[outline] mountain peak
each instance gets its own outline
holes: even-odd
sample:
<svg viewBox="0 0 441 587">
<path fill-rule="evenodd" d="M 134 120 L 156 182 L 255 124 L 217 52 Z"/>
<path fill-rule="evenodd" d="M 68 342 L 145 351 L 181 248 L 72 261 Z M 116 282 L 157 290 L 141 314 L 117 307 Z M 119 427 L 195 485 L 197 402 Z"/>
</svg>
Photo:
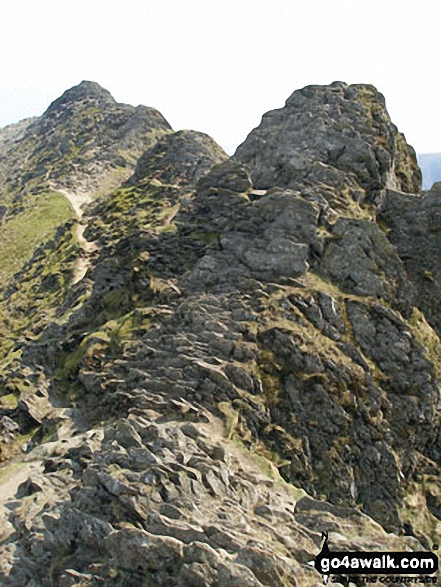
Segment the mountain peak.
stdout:
<svg viewBox="0 0 441 587">
<path fill-rule="evenodd" d="M 62 107 L 70 104 L 89 100 L 101 105 L 111 104 L 115 104 L 115 100 L 109 91 L 102 87 L 96 82 L 84 80 L 81 83 L 67 90 L 49 106 L 46 113 L 51 113 L 58 110 Z"/>
<path fill-rule="evenodd" d="M 6 166 L 4 173 L 10 178 L 6 191 L 0 193 L 1 204 L 19 201 L 24 194 L 37 189 L 44 177 L 53 189 L 60 191 L 74 202 L 78 213 L 79 206 L 104 187 L 109 191 L 130 176 L 138 157 L 164 134 L 172 130 L 169 124 L 159 112 L 153 108 L 117 103 L 109 92 L 94 81 L 84 81 L 67 90 L 51 104 L 44 114 L 31 122 L 23 123 L 13 128 L 0 130 L 0 179 L 2 179 L 2 157 Z"/>
<path fill-rule="evenodd" d="M 330 85 L 311 85 L 296 91 L 288 98 L 284 107 L 266 113 L 258 127 L 251 132 L 243 144 L 239 146 L 233 157 L 251 168 L 252 183 L 258 189 L 268 189 L 273 186 L 295 189 L 318 182 L 326 184 L 336 191 L 332 204 L 337 204 L 341 199 L 341 184 L 347 182 L 348 174 L 354 183 L 345 205 L 351 206 L 353 199 L 380 203 L 387 189 L 394 189 L 405 192 L 418 194 L 421 190 L 421 174 L 417 164 L 415 152 L 392 122 L 386 108 L 384 96 L 371 84 L 348 85 L 342 82 L 335 82 Z"/>
</svg>

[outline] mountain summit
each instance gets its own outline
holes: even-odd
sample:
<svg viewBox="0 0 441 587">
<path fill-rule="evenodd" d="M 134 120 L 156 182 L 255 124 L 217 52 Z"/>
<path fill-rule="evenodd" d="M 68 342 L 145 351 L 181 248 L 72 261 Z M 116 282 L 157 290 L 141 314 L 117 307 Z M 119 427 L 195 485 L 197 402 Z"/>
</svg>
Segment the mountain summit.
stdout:
<svg viewBox="0 0 441 587">
<path fill-rule="evenodd" d="M 375 200 L 382 197 L 386 188 L 411 193 L 421 193 L 421 173 L 417 165 L 415 152 L 391 121 L 386 109 L 384 97 L 372 85 L 352 85 L 336 82 L 329 86 L 310 86 L 296 91 L 287 99 L 285 107 L 265 114 L 259 127 L 252 131 L 245 142 L 237 150 L 234 157 L 251 167 L 254 184 L 259 189 L 267 189 L 274 185 L 296 188 L 301 185 L 314 185 L 325 176 L 327 185 L 341 191 L 340 186 L 346 183 L 348 188 L 353 185 L 351 197 Z M 356 197 L 353 191 L 359 191 Z"/>
<path fill-rule="evenodd" d="M 335 551 L 425 551 L 439 540 L 441 521 L 440 302 L 441 264 L 441 190 L 422 194 L 415 153 L 390 120 L 382 95 L 371 85 L 310 86 L 294 93 L 283 108 L 268 113 L 231 158 L 206 134 L 190 130 L 173 132 L 157 111 L 117 104 L 98 86 L 85 82 L 56 101 L 42 117 L 9 133 L 3 185 L 4 226 L 26 235 L 38 203 L 88 193 L 80 220 L 62 215 L 13 273 L 7 254 L 0 261 L 5 276 L 0 307 L 0 423 L 1 448 L 0 583 L 10 587 L 87 586 L 316 587 L 322 580 L 310 563 L 319 553 L 324 531 Z M 124 170 L 118 187 L 111 170 Z"/>
<path fill-rule="evenodd" d="M 171 127 L 157 110 L 143 106 L 136 107 L 117 103 L 109 92 L 94 82 L 85 81 L 68 90 L 50 106 L 42 116 L 8 128 L 9 132 L 0 133 L 0 209 L 5 220 L 0 240 L 0 252 L 11 261 L 0 268 L 3 284 L 31 255 L 36 246 L 53 235 L 60 222 L 82 214 L 82 207 L 98 195 L 105 193 L 118 185 L 130 176 L 139 156 L 161 136 L 172 131 Z"/>
<path fill-rule="evenodd" d="M 98 83 L 90 81 L 82 81 L 81 83 L 67 90 L 57 99 L 50 105 L 45 114 L 53 114 L 65 107 L 73 103 L 80 102 L 92 102 L 98 106 L 103 107 L 114 104 L 116 103 L 110 92 L 99 85 Z"/>
</svg>

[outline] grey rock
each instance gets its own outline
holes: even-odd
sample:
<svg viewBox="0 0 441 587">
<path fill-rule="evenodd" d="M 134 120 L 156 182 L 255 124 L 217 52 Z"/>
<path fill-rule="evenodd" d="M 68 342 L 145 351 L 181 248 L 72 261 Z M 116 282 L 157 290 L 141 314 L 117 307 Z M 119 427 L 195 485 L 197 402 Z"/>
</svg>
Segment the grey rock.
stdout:
<svg viewBox="0 0 441 587">
<path fill-rule="evenodd" d="M 338 283 L 346 291 L 363 296 L 382 297 L 393 301 L 398 298 L 406 299 L 410 297 L 409 289 L 403 264 L 395 249 L 390 243 L 383 232 L 373 222 L 344 218 L 340 218 L 332 228 L 331 237 L 320 263 L 320 270 Z"/>
<path fill-rule="evenodd" d="M 380 212 L 379 218 L 388 228 L 388 238 L 395 245 L 405 267 L 408 279 L 416 290 L 415 303 L 422 310 L 429 322 L 439 333 L 441 326 L 441 319 L 439 313 L 439 284 L 441 267 L 438 254 L 440 243 L 440 235 L 441 219 L 439 215 L 439 208 L 441 196 L 440 185 L 436 185 L 421 198 L 406 194 L 389 191 Z"/>
<path fill-rule="evenodd" d="M 149 150 L 144 153 L 138 161 L 133 175 L 129 181 L 130 185 L 152 177 L 165 184 L 177 182 L 181 185 L 195 185 L 200 178 L 207 174 L 213 164 L 220 163 L 228 157 L 219 146 L 208 135 L 199 132 L 186 130 L 177 132 L 163 137 Z"/>
<path fill-rule="evenodd" d="M 228 160 L 212 167 L 209 173 L 198 182 L 197 189 L 203 192 L 208 191 L 212 188 L 234 192 L 247 192 L 252 189 L 252 185 L 248 169 L 239 163 L 229 159 Z"/>
<path fill-rule="evenodd" d="M 268 189 L 276 185 L 283 188 L 311 184 L 315 178 L 315 164 L 319 163 L 333 167 L 336 171 L 336 178 L 342 172 L 354 179 L 372 201 L 385 188 L 397 188 L 407 192 L 418 192 L 421 188 L 421 173 L 417 165 L 415 152 L 406 143 L 390 120 L 386 110 L 384 98 L 372 85 L 348 85 L 341 82 L 336 82 L 328 86 L 309 86 L 295 92 L 288 99 L 284 108 L 268 112 L 263 117 L 260 126 L 253 130 L 242 145 L 236 151 L 233 158 L 250 166 L 254 187 L 258 189 Z M 336 181 L 328 179 L 325 183 L 336 187 Z"/>
<path fill-rule="evenodd" d="M 1 515 L 0 582 L 6 586 L 61 584 L 177 586 L 316 586 L 322 579 L 307 563 L 320 551 L 320 531 L 328 528 L 332 545 L 341 550 L 420 550 L 431 545 L 440 509 L 435 490 L 441 463 L 439 424 L 439 339 L 425 320 L 419 276 L 410 280 L 409 268 L 418 255 L 411 227 L 430 243 L 432 278 L 436 280 L 436 197 L 425 210 L 426 197 L 386 194 L 387 188 L 418 191 L 418 174 L 412 151 L 388 118 L 382 97 L 371 87 L 338 83 L 326 88 L 309 87 L 292 95 L 284 109 L 268 114 L 231 161 L 208 136 L 190 131 L 168 133 L 143 153 L 129 182 L 93 203 L 84 214 L 85 236 L 96 244 L 85 279 L 58 292 L 57 279 L 40 282 L 53 262 L 71 271 L 71 223 L 40 248 L 18 275 L 0 306 L 0 322 L 7 315 L 14 349 L 0 361 L 0 386 L 5 397 L 1 415 L 28 426 L 31 451 L 21 458 L 26 468 L 42 461 L 42 474 L 6 468 L 0 484 L 7 494 L 10 480 L 15 490 L 27 477 L 18 499 L 13 492 Z M 52 125 L 96 103 L 113 116 L 118 111 L 125 129 L 120 138 L 128 152 L 107 153 L 116 166 L 138 151 L 135 127 L 147 112 L 138 111 L 129 121 L 100 87 L 84 85 L 51 108 Z M 70 153 L 68 136 L 51 146 L 61 155 Z M 27 330 L 20 322 L 29 306 L 35 321 Z M 48 410 L 34 419 L 30 414 L 40 400 Z M 8 460 L 16 445 L 13 438 L 0 455 Z M 434 289 L 430 297 L 434 319 L 436 308 Z M 19 408 L 7 407 L 20 394 Z"/>
<path fill-rule="evenodd" d="M 6 415 L 1 418 L 0 422 L 0 426 L 2 427 L 5 432 L 13 433 L 19 430 L 19 425 L 13 420 L 7 416 Z"/>
</svg>

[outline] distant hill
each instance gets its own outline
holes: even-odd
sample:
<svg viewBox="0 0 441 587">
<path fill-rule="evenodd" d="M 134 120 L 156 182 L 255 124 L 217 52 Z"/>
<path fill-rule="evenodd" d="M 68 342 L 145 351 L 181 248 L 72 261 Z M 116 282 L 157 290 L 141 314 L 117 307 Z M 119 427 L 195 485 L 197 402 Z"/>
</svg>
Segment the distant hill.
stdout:
<svg viewBox="0 0 441 587">
<path fill-rule="evenodd" d="M 435 182 L 441 181 L 441 153 L 430 153 L 424 154 L 417 155 L 418 163 L 422 172 L 423 180 L 423 189 L 427 190 L 431 188 Z"/>
<path fill-rule="evenodd" d="M 68 90 L 51 104 L 42 116 L 25 120 L 0 130 L 0 218 L 1 222 L 0 243 L 0 290 L 7 286 L 11 277 L 32 255 L 37 246 L 53 237 L 58 227 L 81 213 L 81 206 L 95 197 L 109 192 L 130 176 L 140 155 L 163 135 L 172 131 L 170 125 L 156 109 L 143 106 L 136 107 L 117 103 L 108 91 L 95 82 L 85 81 Z"/>
</svg>

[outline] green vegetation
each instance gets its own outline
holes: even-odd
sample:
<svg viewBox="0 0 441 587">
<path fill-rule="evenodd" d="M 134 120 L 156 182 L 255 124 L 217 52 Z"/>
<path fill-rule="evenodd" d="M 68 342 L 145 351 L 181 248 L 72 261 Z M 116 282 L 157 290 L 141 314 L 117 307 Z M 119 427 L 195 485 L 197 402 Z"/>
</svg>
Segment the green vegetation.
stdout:
<svg viewBox="0 0 441 587">
<path fill-rule="evenodd" d="M 152 231 L 174 230 L 172 220 L 178 210 L 179 206 L 177 202 L 178 192 L 173 186 L 164 185 L 154 180 L 141 187 L 137 186 L 118 188 L 105 198 L 98 202 L 93 212 L 94 217 L 86 236 L 91 234 L 93 240 L 98 239 L 108 244 L 129 234 L 134 230 L 145 229 Z"/>
<path fill-rule="evenodd" d="M 427 357 L 432 362 L 436 374 L 438 378 L 441 378 L 441 344 L 440 340 L 435 332 L 427 322 L 421 311 L 414 307 L 409 323 L 412 328 L 412 332 L 415 337 L 422 346 Z"/>
<path fill-rule="evenodd" d="M 132 171 L 131 167 L 125 167 L 117 166 L 111 168 L 105 173 L 103 172 L 100 178 L 100 183 L 99 187 L 93 195 L 94 200 L 95 199 L 106 196 L 115 189 L 128 179 Z M 127 159 L 126 155 L 124 158 Z"/>
<path fill-rule="evenodd" d="M 383 120 L 387 120 L 387 113 L 385 108 L 378 100 L 378 94 L 376 88 L 372 85 L 357 85 L 357 91 L 358 97 L 362 103 L 369 118 L 374 123 L 380 116 Z"/>
<path fill-rule="evenodd" d="M 18 403 L 18 399 L 16 395 L 14 394 L 10 394 L 0 397 L 0 410 L 3 409 L 12 409 L 16 408 Z"/>
<path fill-rule="evenodd" d="M 31 257 L 34 251 L 40 244 L 52 239 L 58 227 L 74 217 L 74 212 L 70 202 L 62 195 L 57 192 L 52 191 L 29 197 L 29 205 L 21 212 L 7 217 L 0 227 L 0 257 L 2 261 L 0 267 L 0 279 L 1 287 L 7 285 L 12 277 Z"/>
<path fill-rule="evenodd" d="M 28 338 L 36 338 L 45 324 L 57 315 L 57 309 L 68 295 L 74 268 L 78 253 L 78 247 L 75 226 L 68 223 L 59 231 L 57 240 L 50 241 L 41 249 L 35 253 L 32 262 L 23 268 L 20 277 L 20 287 L 11 293 L 7 299 L 0 301 L 0 368 L 4 369 L 9 364 L 20 356 L 20 351 L 9 353 L 16 342 L 22 335 Z"/>
<path fill-rule="evenodd" d="M 267 349 L 262 349 L 259 356 L 258 372 L 262 383 L 263 394 L 265 399 L 265 405 L 270 409 L 275 407 L 279 402 L 282 392 L 282 384 L 280 380 L 279 366 L 273 352 Z"/>
<path fill-rule="evenodd" d="M 218 404 L 218 408 L 225 417 L 224 426 L 225 427 L 224 432 L 225 437 L 229 440 L 231 440 L 236 431 L 237 426 L 239 418 L 238 412 L 232 407 L 231 402 L 221 402 Z"/>
<path fill-rule="evenodd" d="M 110 320 L 101 326 L 99 330 L 93 331 L 84 338 L 75 350 L 61 357 L 60 366 L 56 374 L 59 381 L 69 385 L 76 376 L 81 367 L 96 365 L 121 355 L 124 351 L 124 345 L 135 338 L 141 336 L 152 327 L 152 322 L 149 309 L 135 309 L 117 319 Z"/>
<path fill-rule="evenodd" d="M 282 458 L 276 452 L 272 451 L 263 443 L 256 439 L 252 442 L 250 431 L 248 429 L 245 418 L 241 414 L 242 408 L 245 409 L 249 406 L 239 400 L 234 400 L 234 402 L 222 402 L 218 404 L 218 408 L 224 417 L 224 435 L 227 440 L 234 442 L 246 458 L 248 462 L 252 462 L 265 474 L 274 480 L 281 483 L 285 483 L 280 475 L 278 468 L 290 463 Z M 252 443 L 252 451 L 248 448 Z"/>
<path fill-rule="evenodd" d="M 2 442 L 0 445 L 0 463 L 6 463 L 17 457 L 21 452 L 21 447 L 31 439 L 34 434 L 35 430 L 32 430 L 23 435 L 19 433 L 15 435 L 13 440 L 9 443 Z M 17 470 L 19 468 L 26 465 L 26 463 L 12 463 L 10 465 L 0 469 L 0 484 L 8 480 L 8 478 L 14 474 Z"/>
<path fill-rule="evenodd" d="M 414 155 L 407 145 L 404 135 L 398 132 L 395 139 L 397 157 L 396 155 L 395 174 L 400 181 L 402 191 L 407 192 L 411 192 L 413 187 L 416 187 L 414 176 L 420 172 Z"/>
</svg>

